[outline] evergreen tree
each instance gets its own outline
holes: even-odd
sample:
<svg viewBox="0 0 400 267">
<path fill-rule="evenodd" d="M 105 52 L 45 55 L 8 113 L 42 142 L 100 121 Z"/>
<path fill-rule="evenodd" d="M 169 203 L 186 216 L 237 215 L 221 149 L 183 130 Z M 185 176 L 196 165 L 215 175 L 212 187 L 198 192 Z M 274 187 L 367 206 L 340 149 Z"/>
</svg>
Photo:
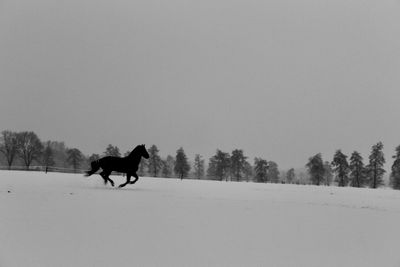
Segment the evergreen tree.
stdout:
<svg viewBox="0 0 400 267">
<path fill-rule="evenodd" d="M 160 157 L 158 154 L 159 151 L 156 145 L 152 145 L 148 150 L 149 156 L 150 156 L 148 160 L 148 168 L 149 174 L 153 176 L 153 177 L 157 177 L 157 176 L 160 171 L 162 167 L 162 162 Z"/>
<path fill-rule="evenodd" d="M 279 174 L 278 164 L 273 161 L 269 161 L 268 163 L 268 167 L 267 176 L 269 181 L 273 183 L 278 183 L 279 181 Z"/>
<path fill-rule="evenodd" d="M 163 160 L 162 173 L 163 177 L 164 177 L 168 178 L 173 176 L 173 171 L 175 164 L 175 159 L 170 155 L 169 154 L 165 160 Z"/>
<path fill-rule="evenodd" d="M 335 153 L 332 163 L 333 169 L 336 174 L 336 180 L 335 180 L 338 184 L 339 187 L 343 187 L 348 185 L 348 180 L 349 165 L 347 161 L 347 156 L 340 151 L 342 150 L 337 150 Z"/>
<path fill-rule="evenodd" d="M 354 151 L 351 156 L 350 158 L 350 162 L 349 166 L 350 170 L 350 185 L 353 187 L 362 187 L 365 183 L 365 169 L 362 156 L 356 151 Z"/>
<path fill-rule="evenodd" d="M 7 161 L 8 167 L 10 170 L 16 155 L 18 151 L 18 146 L 17 133 L 11 131 L 5 130 L 7 131 L 2 131 L 1 135 L 0 152 L 3 153 Z"/>
<path fill-rule="evenodd" d="M 324 164 L 324 177 L 325 185 L 329 187 L 332 182 L 333 175 L 333 171 L 331 165 L 328 161 L 325 161 Z"/>
<path fill-rule="evenodd" d="M 110 144 L 107 147 L 105 152 L 104 153 L 105 157 L 106 156 L 121 157 L 121 154 L 118 147 L 116 146 L 114 146 Z"/>
<path fill-rule="evenodd" d="M 93 155 L 89 156 L 88 161 L 90 162 L 100 159 L 100 155 L 96 154 L 91 154 Z"/>
<path fill-rule="evenodd" d="M 81 164 L 83 160 L 83 155 L 80 150 L 76 148 L 71 148 L 73 149 L 68 149 L 67 152 L 68 155 L 67 160 L 72 166 L 74 170 L 76 173 Z"/>
<path fill-rule="evenodd" d="M 400 145 L 396 147 L 396 154 L 393 156 L 394 160 L 394 161 L 391 168 L 390 183 L 393 189 L 395 189 L 399 190 L 400 188 Z"/>
<path fill-rule="evenodd" d="M 216 153 L 217 154 L 210 158 L 209 162 L 209 166 L 207 172 L 208 177 L 213 178 L 214 178 L 221 181 L 225 178 L 225 180 L 227 180 L 229 175 L 230 163 L 230 158 L 229 154 L 221 151 L 217 149 Z"/>
<path fill-rule="evenodd" d="M 371 153 L 369 157 L 369 163 L 366 168 L 370 187 L 372 188 L 376 188 L 384 184 L 383 180 L 383 176 L 385 172 L 386 171 L 382 168 L 385 162 L 385 160 L 383 152 L 383 146 L 382 142 L 378 142 L 377 144 L 372 147 L 372 149 Z"/>
<path fill-rule="evenodd" d="M 177 175 L 182 179 L 188 176 L 188 174 L 190 170 L 190 164 L 189 164 L 185 153 L 182 147 L 178 149 L 176 153 L 175 165 L 174 170 Z"/>
<path fill-rule="evenodd" d="M 295 180 L 295 173 L 294 168 L 292 168 L 288 170 L 286 174 L 286 183 L 289 183 L 290 184 L 294 182 Z"/>
<path fill-rule="evenodd" d="M 53 151 L 51 147 L 51 141 L 47 141 L 45 147 L 44 151 L 43 152 L 43 164 L 46 168 L 46 173 L 48 168 L 48 167 L 55 166 L 54 155 Z"/>
<path fill-rule="evenodd" d="M 195 178 L 200 179 L 204 177 L 204 161 L 201 156 L 202 155 L 197 154 L 195 155 L 194 164 L 194 174 Z"/>
<path fill-rule="evenodd" d="M 247 158 L 243 155 L 243 151 L 238 149 L 234 149 L 236 150 L 233 150 L 230 158 L 230 162 L 232 177 L 233 177 L 238 181 L 240 181 L 244 172 L 245 164 Z"/>
<path fill-rule="evenodd" d="M 320 185 L 323 180 L 325 171 L 321 154 L 319 153 L 309 158 L 309 162 L 306 165 L 307 168 L 309 173 L 311 182 L 316 185 Z"/>
<path fill-rule="evenodd" d="M 18 154 L 22 160 L 23 160 L 26 167 L 27 170 L 31 164 L 33 160 L 39 160 L 43 149 L 43 145 L 39 138 L 38 137 L 34 132 L 30 132 L 24 131 L 26 132 L 21 132 L 17 133 L 17 140 Z"/>
<path fill-rule="evenodd" d="M 268 181 L 267 177 L 268 167 L 269 167 L 268 164 L 267 160 L 260 158 L 255 157 L 254 164 L 255 180 L 256 182 L 263 183 Z"/>
</svg>

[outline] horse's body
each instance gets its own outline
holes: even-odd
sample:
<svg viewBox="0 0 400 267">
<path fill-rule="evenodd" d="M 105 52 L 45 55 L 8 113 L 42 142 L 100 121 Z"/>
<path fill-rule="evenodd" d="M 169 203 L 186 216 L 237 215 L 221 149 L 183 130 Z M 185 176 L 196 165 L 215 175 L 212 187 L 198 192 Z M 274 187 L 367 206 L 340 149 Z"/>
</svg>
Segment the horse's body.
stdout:
<svg viewBox="0 0 400 267">
<path fill-rule="evenodd" d="M 119 157 L 107 156 L 91 162 L 91 170 L 87 171 L 85 176 L 89 176 L 93 174 L 101 168 L 103 170 L 100 174 L 103 179 L 104 179 L 104 183 L 110 182 L 113 187 L 115 183 L 108 176 L 114 171 L 122 173 L 126 173 L 127 181 L 118 187 L 123 187 L 129 184 L 134 184 L 139 178 L 136 172 L 137 172 L 141 157 L 148 159 L 149 155 L 144 145 L 138 145 L 128 156 L 121 158 Z M 130 181 L 131 176 L 135 177 L 135 181 Z"/>
</svg>

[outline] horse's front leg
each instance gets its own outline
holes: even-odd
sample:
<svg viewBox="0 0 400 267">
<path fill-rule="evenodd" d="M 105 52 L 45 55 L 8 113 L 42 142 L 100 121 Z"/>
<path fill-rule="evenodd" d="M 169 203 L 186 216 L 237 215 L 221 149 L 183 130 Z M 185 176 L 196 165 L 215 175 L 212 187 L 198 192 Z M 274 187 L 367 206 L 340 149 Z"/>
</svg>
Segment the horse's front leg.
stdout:
<svg viewBox="0 0 400 267">
<path fill-rule="evenodd" d="M 139 178 L 137 174 L 135 172 L 133 175 L 135 178 L 136 179 L 129 183 L 131 184 L 135 184 L 138 180 Z"/>
<path fill-rule="evenodd" d="M 113 180 L 110 179 L 109 176 L 111 173 L 111 171 L 107 170 L 108 171 L 104 170 L 102 170 L 104 171 L 100 173 L 100 174 L 104 180 L 104 182 L 106 185 L 108 181 L 110 182 L 113 187 L 114 187 L 114 183 Z"/>
<path fill-rule="evenodd" d="M 127 181 L 124 183 L 118 186 L 120 187 L 120 188 L 125 186 L 130 183 L 131 174 L 129 173 L 126 174 Z"/>
</svg>

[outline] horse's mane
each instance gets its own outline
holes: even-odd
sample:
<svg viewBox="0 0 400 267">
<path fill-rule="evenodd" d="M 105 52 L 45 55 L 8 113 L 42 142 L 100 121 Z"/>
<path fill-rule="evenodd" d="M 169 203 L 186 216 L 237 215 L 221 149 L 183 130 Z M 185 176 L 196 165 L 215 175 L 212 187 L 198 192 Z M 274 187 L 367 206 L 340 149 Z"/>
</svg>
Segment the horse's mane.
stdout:
<svg viewBox="0 0 400 267">
<path fill-rule="evenodd" d="M 127 157 L 132 157 L 140 155 L 138 153 L 138 152 L 140 148 L 141 147 L 144 145 L 137 145 L 130 153 Z"/>
</svg>

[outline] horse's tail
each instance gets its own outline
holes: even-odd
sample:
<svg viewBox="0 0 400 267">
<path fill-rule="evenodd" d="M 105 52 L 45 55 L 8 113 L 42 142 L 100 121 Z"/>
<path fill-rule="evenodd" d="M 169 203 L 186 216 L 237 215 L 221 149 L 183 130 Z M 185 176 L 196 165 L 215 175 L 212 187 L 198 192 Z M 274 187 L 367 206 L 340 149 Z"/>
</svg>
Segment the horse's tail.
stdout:
<svg viewBox="0 0 400 267">
<path fill-rule="evenodd" d="M 100 164 L 99 160 L 96 160 L 91 162 L 91 170 L 87 171 L 86 171 L 84 176 L 86 177 L 90 176 L 95 173 L 96 173 L 99 168 L 100 168 Z"/>
</svg>

